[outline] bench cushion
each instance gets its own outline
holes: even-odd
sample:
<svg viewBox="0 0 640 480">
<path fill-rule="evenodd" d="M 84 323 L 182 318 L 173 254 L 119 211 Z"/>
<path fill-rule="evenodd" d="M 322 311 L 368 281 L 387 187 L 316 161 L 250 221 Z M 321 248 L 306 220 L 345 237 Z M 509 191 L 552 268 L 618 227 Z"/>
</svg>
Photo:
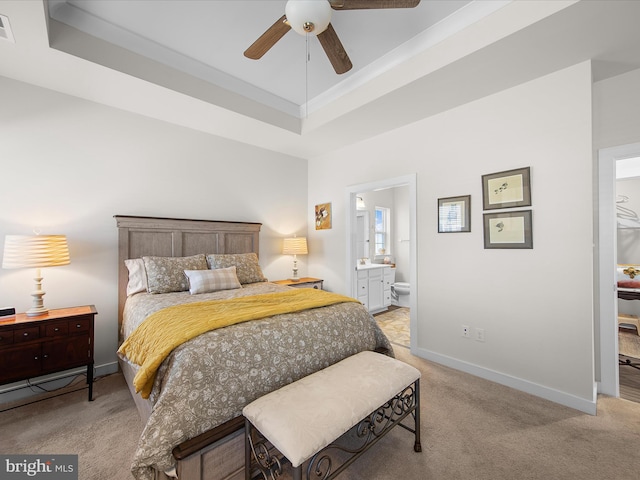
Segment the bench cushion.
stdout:
<svg viewBox="0 0 640 480">
<path fill-rule="evenodd" d="M 420 378 L 420 371 L 405 363 L 385 355 L 367 351 L 359 353 L 264 396 L 243 408 L 243 415 L 296 467 L 338 438 L 371 413 Z"/>
</svg>

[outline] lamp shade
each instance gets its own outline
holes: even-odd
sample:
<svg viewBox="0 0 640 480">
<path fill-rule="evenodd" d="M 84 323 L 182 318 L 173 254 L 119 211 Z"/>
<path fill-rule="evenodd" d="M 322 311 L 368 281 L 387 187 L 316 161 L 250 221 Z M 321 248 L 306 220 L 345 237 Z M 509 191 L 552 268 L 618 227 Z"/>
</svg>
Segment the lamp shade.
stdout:
<svg viewBox="0 0 640 480">
<path fill-rule="evenodd" d="M 308 254 L 307 244 L 306 237 L 293 237 L 291 238 L 285 238 L 284 240 L 282 253 L 288 255 L 293 255 Z"/>
<path fill-rule="evenodd" d="M 68 265 L 70 262 L 67 240 L 65 235 L 35 235 L 31 236 L 17 235 L 6 235 L 5 240 L 4 251 L 2 267 L 7 269 L 22 268 L 36 268 Z"/>
</svg>

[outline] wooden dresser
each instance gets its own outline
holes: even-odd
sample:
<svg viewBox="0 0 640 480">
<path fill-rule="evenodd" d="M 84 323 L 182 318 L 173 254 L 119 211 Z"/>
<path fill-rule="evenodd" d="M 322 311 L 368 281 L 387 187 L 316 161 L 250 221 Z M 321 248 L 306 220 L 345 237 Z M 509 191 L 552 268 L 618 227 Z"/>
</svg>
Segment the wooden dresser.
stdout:
<svg viewBox="0 0 640 480">
<path fill-rule="evenodd" d="M 88 398 L 92 400 L 94 349 L 94 318 L 97 313 L 94 305 L 49 310 L 45 315 L 30 317 L 22 313 L 0 319 L 0 385 L 87 365 L 87 383 L 89 387 Z"/>
</svg>

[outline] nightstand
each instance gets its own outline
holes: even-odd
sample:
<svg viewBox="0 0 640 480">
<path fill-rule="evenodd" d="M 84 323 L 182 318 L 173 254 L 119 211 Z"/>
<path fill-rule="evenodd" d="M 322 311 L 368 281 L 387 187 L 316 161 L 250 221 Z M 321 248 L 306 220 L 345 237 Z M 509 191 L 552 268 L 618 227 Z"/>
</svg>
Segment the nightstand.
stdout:
<svg viewBox="0 0 640 480">
<path fill-rule="evenodd" d="M 280 280 L 274 281 L 271 283 L 299 288 L 311 288 L 318 289 L 322 290 L 323 286 L 323 280 L 321 279 L 309 277 L 301 277 L 298 282 L 287 279 L 288 280 Z"/>
<path fill-rule="evenodd" d="M 94 350 L 94 317 L 97 313 L 94 305 L 49 310 L 45 315 L 30 317 L 23 313 L 17 314 L 0 320 L 0 385 L 86 365 L 87 369 L 88 399 L 92 401 Z"/>
</svg>

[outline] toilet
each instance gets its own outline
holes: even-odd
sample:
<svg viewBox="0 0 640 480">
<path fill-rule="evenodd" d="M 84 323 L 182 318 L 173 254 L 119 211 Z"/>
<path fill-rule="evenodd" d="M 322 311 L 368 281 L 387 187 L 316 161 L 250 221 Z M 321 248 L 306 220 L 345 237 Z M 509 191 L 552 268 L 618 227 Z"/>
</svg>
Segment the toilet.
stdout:
<svg viewBox="0 0 640 480">
<path fill-rule="evenodd" d="M 404 307 L 410 307 L 409 294 L 410 296 L 410 284 L 406 282 L 395 282 L 391 287 L 392 300 L 392 304 L 397 306 Z"/>
</svg>

